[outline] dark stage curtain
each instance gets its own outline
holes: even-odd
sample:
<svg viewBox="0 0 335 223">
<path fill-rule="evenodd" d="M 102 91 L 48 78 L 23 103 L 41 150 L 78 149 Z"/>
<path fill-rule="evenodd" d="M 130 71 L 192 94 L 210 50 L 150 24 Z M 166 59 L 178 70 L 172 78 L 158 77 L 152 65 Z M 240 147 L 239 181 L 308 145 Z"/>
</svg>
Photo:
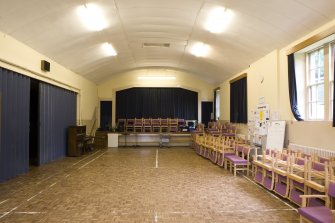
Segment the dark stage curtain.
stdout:
<svg viewBox="0 0 335 223">
<path fill-rule="evenodd" d="M 297 121 L 303 121 L 298 109 L 297 93 L 296 80 L 295 69 L 294 54 L 290 54 L 289 56 L 288 54 L 288 74 L 289 94 L 291 109 L 294 116 Z"/>
<path fill-rule="evenodd" d="M 198 120 L 198 93 L 188 90 L 180 88 L 130 88 L 116 92 L 116 121 L 120 118 L 180 118 L 188 120 Z"/>
<path fill-rule="evenodd" d="M 77 102 L 76 97 L 77 97 L 76 93 L 56 86 L 41 82 L 39 86 L 40 90 L 40 103 L 39 107 L 40 117 L 39 142 L 40 149 L 39 158 L 39 164 L 44 164 L 65 156 L 66 155 L 67 141 L 67 128 L 72 125 L 76 125 L 76 108 Z"/>
<path fill-rule="evenodd" d="M 247 123 L 247 77 L 245 77 L 241 79 L 234 82 L 230 84 L 230 122 L 237 123 Z"/>
<path fill-rule="evenodd" d="M 30 78 L 0 67 L 0 182 L 7 180 L 14 177 L 19 174 L 27 172 L 29 168 L 29 106 L 30 84 Z"/>
</svg>

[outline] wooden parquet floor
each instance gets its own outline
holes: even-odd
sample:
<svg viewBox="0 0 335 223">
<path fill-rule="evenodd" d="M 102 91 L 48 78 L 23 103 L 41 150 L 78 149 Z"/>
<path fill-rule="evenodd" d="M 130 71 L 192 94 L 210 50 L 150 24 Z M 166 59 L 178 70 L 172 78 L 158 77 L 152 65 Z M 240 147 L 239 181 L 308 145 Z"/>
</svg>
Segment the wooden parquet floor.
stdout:
<svg viewBox="0 0 335 223">
<path fill-rule="evenodd" d="M 127 148 L 100 150 L 85 156 L 75 158 L 67 157 L 44 166 L 31 168 L 30 172 L 0 184 L 0 222 L 58 222 L 123 222 L 127 223 L 138 222 L 165 222 L 169 223 L 180 222 L 227 222 L 232 223 L 251 222 L 298 222 L 298 215 L 294 208 L 287 205 L 282 201 L 242 176 L 235 177 L 230 173 L 202 158 L 189 148 Z"/>
</svg>

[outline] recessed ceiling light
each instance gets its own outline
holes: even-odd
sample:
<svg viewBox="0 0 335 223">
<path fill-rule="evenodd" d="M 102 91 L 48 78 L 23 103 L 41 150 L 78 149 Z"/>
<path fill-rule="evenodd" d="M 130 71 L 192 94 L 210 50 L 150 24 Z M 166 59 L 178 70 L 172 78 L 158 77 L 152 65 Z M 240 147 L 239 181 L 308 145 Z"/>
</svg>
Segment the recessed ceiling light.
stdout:
<svg viewBox="0 0 335 223">
<path fill-rule="evenodd" d="M 191 53 L 197 57 L 204 57 L 208 55 L 209 51 L 209 47 L 208 45 L 201 42 L 194 44 L 191 51 Z"/>
<path fill-rule="evenodd" d="M 77 10 L 77 12 L 80 18 L 83 23 L 89 30 L 96 31 L 100 31 L 106 28 L 108 25 L 107 21 L 104 17 L 103 12 L 99 6 L 89 3 L 91 4 L 86 4 L 78 7 Z"/>
<path fill-rule="evenodd" d="M 139 76 L 138 79 L 141 80 L 174 80 L 177 78 L 173 76 Z"/>
<path fill-rule="evenodd" d="M 207 19 L 207 21 L 205 25 L 206 30 L 207 30 L 212 33 L 222 33 L 230 23 L 233 17 L 233 12 L 230 10 L 223 7 L 215 7 L 210 13 Z"/>
<path fill-rule="evenodd" d="M 110 43 L 104 42 L 106 43 L 101 44 L 103 45 L 101 46 L 105 53 L 109 56 L 116 56 L 117 54 L 117 52 L 114 48 Z"/>
</svg>

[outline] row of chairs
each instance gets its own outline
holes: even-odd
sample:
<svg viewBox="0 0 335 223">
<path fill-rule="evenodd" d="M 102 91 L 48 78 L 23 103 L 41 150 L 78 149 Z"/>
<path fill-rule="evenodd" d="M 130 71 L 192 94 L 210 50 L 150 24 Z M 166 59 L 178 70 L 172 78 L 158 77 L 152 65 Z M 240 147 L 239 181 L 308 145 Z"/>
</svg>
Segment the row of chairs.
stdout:
<svg viewBox="0 0 335 223">
<path fill-rule="evenodd" d="M 236 134 L 226 133 L 220 134 L 207 132 L 202 134 L 196 133 L 192 134 L 192 143 L 193 147 L 198 154 L 210 160 L 214 163 L 229 170 L 234 173 L 234 176 L 236 176 L 236 171 L 241 170 L 246 171 L 248 176 L 251 163 L 251 147 L 246 144 L 245 140 L 237 139 Z"/>
<path fill-rule="evenodd" d="M 304 154 L 298 151 L 286 150 L 279 152 L 272 150 L 266 150 L 260 156 L 255 149 L 255 155 L 251 158 L 251 148 L 242 140 L 232 136 L 207 132 L 197 132 L 192 135 L 192 146 L 198 154 L 210 160 L 218 165 L 228 169 L 236 175 L 236 170 L 242 170 L 248 173 L 251 167 L 253 178 L 257 183 L 294 203 L 300 207 L 298 210 L 301 222 L 334 222 L 335 206 L 335 177 L 334 173 L 335 163 L 335 158 L 326 158 L 313 155 Z"/>
<path fill-rule="evenodd" d="M 335 187 L 334 164 L 334 160 L 331 158 L 325 158 L 314 155 L 303 154 L 297 151 L 285 150 L 282 152 L 267 150 L 260 155 L 256 153 L 253 159 L 253 172 L 254 180 L 263 186 L 267 189 L 272 191 L 301 207 L 298 209 L 300 216 L 302 222 L 333 222 L 334 218 L 330 208 L 335 208 L 334 204 L 335 200 Z"/>
<path fill-rule="evenodd" d="M 120 132 L 160 132 L 176 132 L 181 131 L 181 128 L 185 126 L 185 121 L 184 119 L 172 118 L 132 118 L 130 119 L 118 119 L 118 124 L 117 124 Z"/>
</svg>

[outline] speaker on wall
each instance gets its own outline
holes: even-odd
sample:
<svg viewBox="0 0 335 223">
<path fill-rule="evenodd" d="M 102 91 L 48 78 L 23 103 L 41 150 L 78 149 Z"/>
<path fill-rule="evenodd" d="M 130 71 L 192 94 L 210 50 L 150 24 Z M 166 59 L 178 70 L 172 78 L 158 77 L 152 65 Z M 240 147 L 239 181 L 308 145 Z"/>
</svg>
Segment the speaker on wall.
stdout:
<svg viewBox="0 0 335 223">
<path fill-rule="evenodd" d="M 50 63 L 48 61 L 42 60 L 41 63 L 41 70 L 47 72 L 51 71 L 50 70 Z"/>
</svg>

